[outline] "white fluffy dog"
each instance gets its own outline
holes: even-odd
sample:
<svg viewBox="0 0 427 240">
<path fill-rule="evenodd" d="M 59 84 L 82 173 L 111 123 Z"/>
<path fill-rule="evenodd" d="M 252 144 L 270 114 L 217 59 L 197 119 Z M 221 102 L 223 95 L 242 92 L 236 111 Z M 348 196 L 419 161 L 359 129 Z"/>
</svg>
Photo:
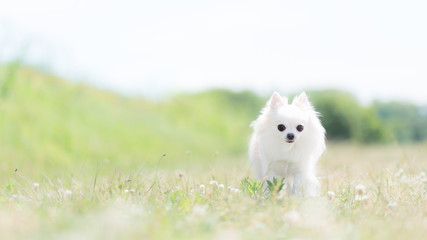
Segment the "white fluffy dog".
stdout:
<svg viewBox="0 0 427 240">
<path fill-rule="evenodd" d="M 287 97 L 282 97 L 275 91 L 259 116 L 251 125 L 254 131 L 250 141 L 249 152 L 250 161 L 252 165 L 256 177 L 261 180 L 266 178 L 271 181 L 275 177 L 280 178 L 284 177 L 287 189 L 293 194 L 315 196 L 319 194 L 320 190 L 320 186 L 315 174 L 315 165 L 319 158 L 325 150 L 325 131 L 318 117 L 319 115 L 314 109 L 307 96 L 304 92 L 294 98 L 291 104 L 288 103 Z"/>
</svg>

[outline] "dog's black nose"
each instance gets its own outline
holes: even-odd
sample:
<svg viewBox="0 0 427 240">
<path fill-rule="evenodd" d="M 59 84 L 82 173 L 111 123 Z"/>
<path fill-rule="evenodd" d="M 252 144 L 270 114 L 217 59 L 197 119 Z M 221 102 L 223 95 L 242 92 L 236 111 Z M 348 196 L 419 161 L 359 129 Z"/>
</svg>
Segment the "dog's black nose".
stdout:
<svg viewBox="0 0 427 240">
<path fill-rule="evenodd" d="M 293 133 L 288 133 L 287 136 L 288 141 L 289 140 L 293 140 L 295 136 L 294 135 Z"/>
</svg>

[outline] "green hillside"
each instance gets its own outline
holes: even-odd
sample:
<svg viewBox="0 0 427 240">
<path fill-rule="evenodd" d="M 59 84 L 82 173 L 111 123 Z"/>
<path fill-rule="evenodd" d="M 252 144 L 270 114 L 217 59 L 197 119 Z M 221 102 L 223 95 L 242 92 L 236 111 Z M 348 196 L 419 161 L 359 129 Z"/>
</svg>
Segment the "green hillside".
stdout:
<svg viewBox="0 0 427 240">
<path fill-rule="evenodd" d="M 2 172 L 9 172 L 16 168 L 23 170 L 35 169 L 70 169 L 75 172 L 87 168 L 92 168 L 101 163 L 103 167 L 114 169 L 151 166 L 159 164 L 164 167 L 172 166 L 189 158 L 199 161 L 209 161 L 220 158 L 218 155 L 227 157 L 239 155 L 246 151 L 246 142 L 250 133 L 249 120 L 259 109 L 259 103 L 239 102 L 239 98 L 251 93 L 232 94 L 222 91 L 212 91 L 208 93 L 193 95 L 181 95 L 157 104 L 147 100 L 127 98 L 79 84 L 73 84 L 51 75 L 38 72 L 30 68 L 17 68 L 12 75 L 4 66 L 0 71 L 3 85 L 6 81 L 9 87 L 2 96 L 0 103 L 0 168 Z M 5 79 L 12 76 L 14 79 Z"/>
</svg>

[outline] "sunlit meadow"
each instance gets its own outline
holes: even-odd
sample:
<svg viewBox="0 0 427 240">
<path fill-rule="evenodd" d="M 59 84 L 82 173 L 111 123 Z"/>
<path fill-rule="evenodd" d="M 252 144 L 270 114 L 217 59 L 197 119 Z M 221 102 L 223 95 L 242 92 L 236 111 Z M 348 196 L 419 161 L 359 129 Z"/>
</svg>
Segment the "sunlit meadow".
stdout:
<svg viewBox="0 0 427 240">
<path fill-rule="evenodd" d="M 162 239 L 316 239 L 422 239 L 427 233 L 427 210 L 426 193 L 427 177 L 420 160 L 427 157 L 426 146 L 361 147 L 331 144 L 319 167 L 319 175 L 322 186 L 321 197 L 311 198 L 291 197 L 276 191 L 268 192 L 263 190 L 251 177 L 248 165 L 243 159 L 230 161 L 221 158 L 206 165 L 175 170 L 151 169 L 129 170 L 106 175 L 101 171 L 85 176 L 69 176 L 61 178 L 51 178 L 48 173 L 36 182 L 17 171 L 2 187 L 0 194 L 0 230 L 2 238 L 23 239 L 129 239 L 141 238 Z"/>
<path fill-rule="evenodd" d="M 245 154 L 246 146 L 226 139 L 239 139 L 246 144 L 250 132 L 247 121 L 231 121 L 221 124 L 213 118 L 219 110 L 226 113 L 224 119 L 246 119 L 249 113 L 212 104 L 202 95 L 196 103 L 181 99 L 179 104 L 173 101 L 159 104 L 122 98 L 112 94 L 60 81 L 54 77 L 42 75 L 27 69 L 18 71 L 0 103 L 1 125 L 0 152 L 0 239 L 423 239 L 427 234 L 427 145 L 422 143 L 407 145 L 397 144 L 375 145 L 329 142 L 327 149 L 318 166 L 318 174 L 322 187 L 321 196 L 313 198 L 292 197 L 279 190 L 280 180 L 267 191 L 253 177 Z M 204 121 L 188 118 L 195 112 L 203 117 Z M 210 111 L 202 111 L 205 103 L 210 103 Z M 187 116 L 180 116 L 179 112 L 185 112 Z M 183 108 L 191 103 L 192 108 Z"/>
</svg>

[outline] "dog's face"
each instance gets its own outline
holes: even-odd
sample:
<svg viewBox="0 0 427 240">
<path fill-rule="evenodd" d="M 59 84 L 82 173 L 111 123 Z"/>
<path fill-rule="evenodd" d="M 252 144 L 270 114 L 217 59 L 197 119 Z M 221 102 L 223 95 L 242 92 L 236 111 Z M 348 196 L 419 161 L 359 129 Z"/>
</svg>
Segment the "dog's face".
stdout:
<svg viewBox="0 0 427 240">
<path fill-rule="evenodd" d="M 308 116 L 299 108 L 295 106 L 291 105 L 285 105 L 278 109 L 276 112 L 272 113 L 272 119 L 271 126 L 277 133 L 277 135 L 288 143 L 293 143 L 297 141 L 304 133 L 305 128 L 308 121 Z"/>
<path fill-rule="evenodd" d="M 274 136 L 274 138 L 286 144 L 293 144 L 297 142 L 305 136 L 310 136 L 310 128 L 309 121 L 311 116 L 313 116 L 314 110 L 305 93 L 300 94 L 299 96 L 295 97 L 292 103 L 288 105 L 288 99 L 279 95 L 278 93 L 274 93 L 271 97 L 263 111 L 262 121 L 253 123 L 256 129 L 258 123 L 263 126 L 258 126 L 266 130 L 270 136 Z"/>
</svg>

